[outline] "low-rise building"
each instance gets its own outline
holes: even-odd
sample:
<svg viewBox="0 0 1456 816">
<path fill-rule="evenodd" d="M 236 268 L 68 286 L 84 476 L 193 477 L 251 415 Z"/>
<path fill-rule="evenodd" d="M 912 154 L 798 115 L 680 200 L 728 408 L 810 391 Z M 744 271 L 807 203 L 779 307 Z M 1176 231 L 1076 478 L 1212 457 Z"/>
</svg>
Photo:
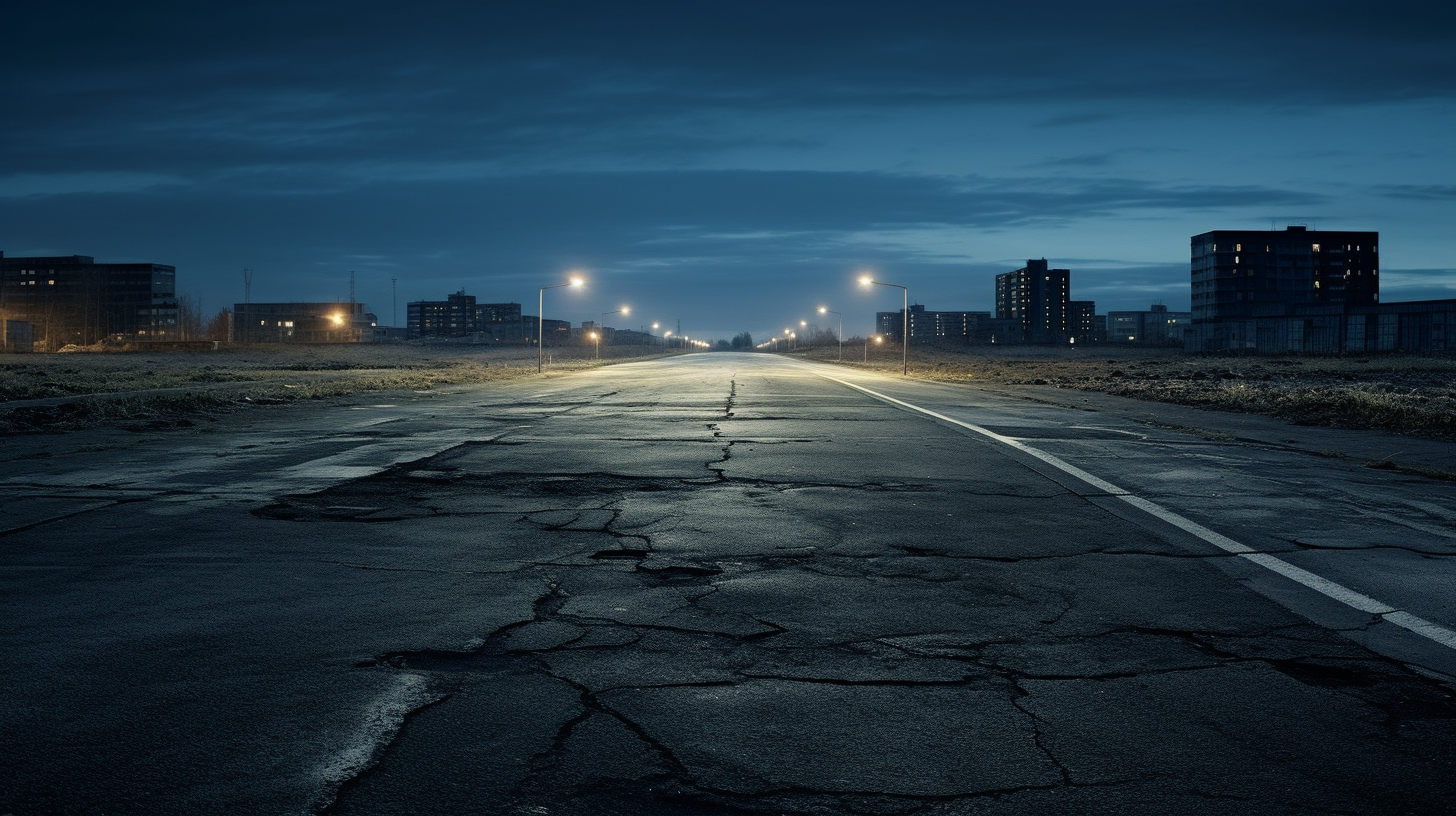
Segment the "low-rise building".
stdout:
<svg viewBox="0 0 1456 816">
<path fill-rule="evenodd" d="M 1153 304 L 1148 311 L 1109 311 L 1106 316 L 1108 342 L 1120 344 L 1154 345 L 1165 346 L 1183 346 L 1185 334 L 1191 324 L 1192 312 L 1176 312 L 1168 310 L 1164 304 Z"/>
<path fill-rule="evenodd" d="M 347 343 L 366 342 L 374 339 L 375 316 L 367 311 L 364 303 L 316 303 L 235 303 L 234 309 L 232 342 L 245 344 L 268 343 Z"/>
</svg>

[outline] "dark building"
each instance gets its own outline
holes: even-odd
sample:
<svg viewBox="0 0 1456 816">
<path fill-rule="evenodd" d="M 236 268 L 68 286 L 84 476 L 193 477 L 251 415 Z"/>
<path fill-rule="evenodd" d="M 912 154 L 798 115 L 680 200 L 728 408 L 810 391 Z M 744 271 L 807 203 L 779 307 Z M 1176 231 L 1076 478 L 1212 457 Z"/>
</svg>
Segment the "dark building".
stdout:
<svg viewBox="0 0 1456 816">
<path fill-rule="evenodd" d="M 407 303 L 407 332 L 409 338 L 438 337 L 455 338 L 467 336 L 480 330 L 479 318 L 475 296 L 466 294 L 462 291 L 449 295 L 445 301 L 416 301 Z"/>
<path fill-rule="evenodd" d="M 1456 300 L 1379 303 L 1378 231 L 1320 231 L 1292 225 L 1282 231 L 1220 230 L 1191 237 L 1192 323 L 1185 348 L 1196 351 L 1310 352 L 1319 353 L 1394 351 L 1443 352 L 1456 347 Z"/>
<path fill-rule="evenodd" d="M 69 344 L 84 346 L 105 342 L 124 344 L 166 342 L 178 340 L 178 308 L 175 290 L 175 266 L 147 263 L 96 263 L 92 256 L 22 257 L 5 258 L 0 252 L 0 320 L 30 322 L 33 327 L 35 346 L 39 349 L 53 351 Z"/>
<path fill-rule="evenodd" d="M 1317 304 L 1359 306 L 1377 304 L 1379 284 L 1378 232 L 1320 231 L 1292 225 L 1283 231 L 1216 230 L 1191 237 L 1192 320 L 1196 323 L 1231 319 L 1293 315 L 1297 308 Z"/>
<path fill-rule="evenodd" d="M 1046 259 L 1028 260 L 1026 268 L 996 275 L 996 319 L 1014 321 L 1019 324 L 1021 336 L 1018 340 L 1031 343 L 1065 343 L 1071 335 L 1069 326 L 1070 272 L 1066 269 L 1049 269 Z"/>
<path fill-rule="evenodd" d="M 266 343 L 342 343 L 366 342 L 374 340 L 375 316 L 366 312 L 365 304 L 359 303 L 234 303 L 232 342 L 249 344 Z"/>
<path fill-rule="evenodd" d="M 923 305 L 915 304 L 910 306 L 909 327 L 912 344 L 921 345 L 934 343 L 941 344 L 965 344 L 979 341 L 985 321 L 990 319 L 989 312 L 951 311 L 927 311 Z M 904 311 L 897 310 L 893 312 L 876 312 L 876 332 L 895 342 L 900 342 L 905 326 Z"/>
<path fill-rule="evenodd" d="M 1112 343 L 1128 344 L 1181 346 L 1184 342 L 1184 335 L 1191 323 L 1191 312 L 1171 312 L 1162 304 L 1153 304 L 1148 311 L 1109 311 L 1106 316 L 1108 338 Z"/>
<path fill-rule="evenodd" d="M 523 317 L 521 303 L 487 303 L 476 305 L 476 320 L 480 331 L 484 332 L 492 342 L 505 343 L 519 343 L 534 342 L 534 335 L 527 332 L 526 323 Z"/>
<path fill-rule="evenodd" d="M 476 297 L 461 290 L 442 301 L 415 301 L 407 304 L 407 337 L 412 339 L 427 338 L 468 338 L 473 342 L 534 342 L 534 328 L 528 333 L 519 303 L 476 303 Z"/>
<path fill-rule="evenodd" d="M 1094 343 L 1106 340 L 1107 334 L 1106 328 L 1107 322 L 1106 317 L 1097 315 L 1095 301 L 1068 301 L 1068 334 L 1078 343 Z"/>
</svg>

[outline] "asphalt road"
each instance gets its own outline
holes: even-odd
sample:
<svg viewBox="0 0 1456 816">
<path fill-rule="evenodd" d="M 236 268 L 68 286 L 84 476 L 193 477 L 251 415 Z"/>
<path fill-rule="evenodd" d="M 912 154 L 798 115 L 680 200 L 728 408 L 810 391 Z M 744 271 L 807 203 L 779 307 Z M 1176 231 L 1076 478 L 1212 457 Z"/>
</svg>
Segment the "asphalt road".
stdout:
<svg viewBox="0 0 1456 816">
<path fill-rule="evenodd" d="M 1363 465 L 1375 450 L 1453 463 L 1451 446 L 1095 398 L 929 384 L 755 354 L 699 354 L 511 384 L 258 409 L 177 431 L 107 431 L 5 438 L 0 487 L 0 814 L 410 814 L 834 814 L 1427 814 L 1456 812 L 1456 493 L 1450 483 Z"/>
</svg>

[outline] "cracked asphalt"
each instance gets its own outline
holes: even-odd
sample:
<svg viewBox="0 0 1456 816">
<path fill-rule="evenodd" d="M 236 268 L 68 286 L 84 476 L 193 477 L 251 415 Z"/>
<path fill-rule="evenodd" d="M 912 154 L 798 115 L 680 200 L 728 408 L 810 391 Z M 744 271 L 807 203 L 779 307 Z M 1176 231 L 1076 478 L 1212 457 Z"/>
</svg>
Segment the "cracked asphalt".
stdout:
<svg viewBox="0 0 1456 816">
<path fill-rule="evenodd" d="M 1456 625 L 1456 495 L 1448 483 L 1365 465 L 1382 451 L 1449 465 L 1453 446 L 1219 415 L 1104 398 L 921 383 L 751 354 L 705 354 L 616 366 L 538 381 L 274 407 L 170 432 L 107 431 L 6 438 L 0 514 L 0 684 L 0 813 L 577 814 L 1431 814 L 1456 812 L 1456 650 L 1385 615 L 1356 609 L 1220 548 L 971 425 L 1057 458 L 1181 517 L 1447 631 Z M 940 413 L 938 420 L 830 378 Z"/>
</svg>

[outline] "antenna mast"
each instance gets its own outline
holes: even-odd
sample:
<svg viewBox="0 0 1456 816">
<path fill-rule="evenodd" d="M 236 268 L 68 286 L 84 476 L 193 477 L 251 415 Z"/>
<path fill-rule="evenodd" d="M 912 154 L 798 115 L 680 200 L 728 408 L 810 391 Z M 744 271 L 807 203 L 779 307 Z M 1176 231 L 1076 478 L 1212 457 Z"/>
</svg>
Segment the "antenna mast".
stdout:
<svg viewBox="0 0 1456 816">
<path fill-rule="evenodd" d="M 253 272 L 250 268 L 245 268 L 243 272 L 245 287 L 245 304 L 250 304 L 251 284 L 252 284 Z"/>
</svg>

